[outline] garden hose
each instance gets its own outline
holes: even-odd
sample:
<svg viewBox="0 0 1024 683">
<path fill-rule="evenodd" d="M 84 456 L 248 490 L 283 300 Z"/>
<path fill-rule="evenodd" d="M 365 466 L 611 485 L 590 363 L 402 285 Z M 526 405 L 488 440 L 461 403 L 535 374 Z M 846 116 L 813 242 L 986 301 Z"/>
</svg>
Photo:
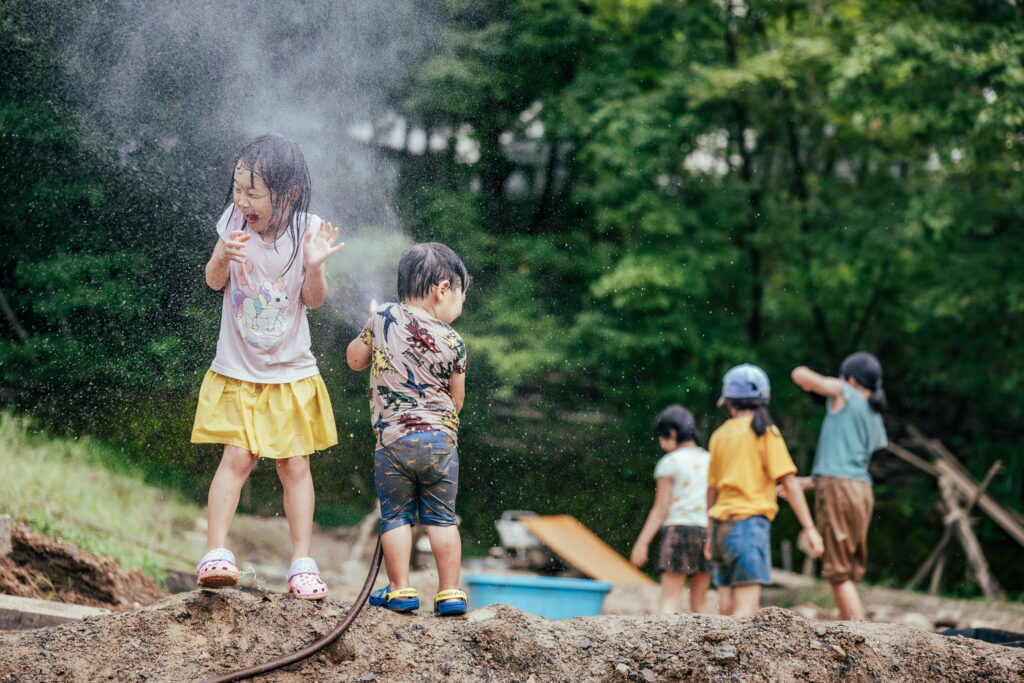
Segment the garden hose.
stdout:
<svg viewBox="0 0 1024 683">
<path fill-rule="evenodd" d="M 306 658 L 324 648 L 338 638 L 352 624 L 366 602 L 378 574 L 382 558 L 382 547 L 379 535 L 370 568 L 365 582 L 359 594 L 348 613 L 335 628 L 319 640 L 308 646 L 292 653 L 249 668 L 242 669 L 206 679 L 201 683 L 223 683 L 251 677 L 281 668 Z"/>
</svg>

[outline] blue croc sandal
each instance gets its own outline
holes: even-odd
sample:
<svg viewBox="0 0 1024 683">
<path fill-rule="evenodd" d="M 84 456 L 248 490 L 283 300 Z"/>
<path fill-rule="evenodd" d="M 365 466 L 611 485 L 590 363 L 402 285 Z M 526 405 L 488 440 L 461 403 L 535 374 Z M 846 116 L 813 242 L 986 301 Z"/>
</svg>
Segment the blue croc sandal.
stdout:
<svg viewBox="0 0 1024 683">
<path fill-rule="evenodd" d="M 393 611 L 400 612 L 406 612 L 413 611 L 419 608 L 419 602 L 418 593 L 415 588 L 408 588 L 391 591 L 390 585 L 371 593 L 368 601 L 370 605 L 381 606 Z"/>
<path fill-rule="evenodd" d="M 456 589 L 440 591 L 435 597 L 434 602 L 434 613 L 439 616 L 455 616 L 465 614 L 468 609 L 468 595 L 463 591 Z"/>
</svg>

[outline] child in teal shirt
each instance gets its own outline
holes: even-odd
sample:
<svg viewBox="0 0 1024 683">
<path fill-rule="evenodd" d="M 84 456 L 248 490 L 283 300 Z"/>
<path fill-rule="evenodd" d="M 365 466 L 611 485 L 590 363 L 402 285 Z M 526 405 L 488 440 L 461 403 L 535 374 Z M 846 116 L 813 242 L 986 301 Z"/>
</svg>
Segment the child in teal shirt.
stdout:
<svg viewBox="0 0 1024 683">
<path fill-rule="evenodd" d="M 792 380 L 803 389 L 826 397 L 826 411 L 815 455 L 811 477 L 799 477 L 798 481 L 803 489 L 816 488 L 815 517 L 825 545 L 821 573 L 829 581 L 841 618 L 853 620 L 864 620 L 864 612 L 855 584 L 862 579 L 866 568 L 867 534 L 874 502 L 868 467 L 872 453 L 887 446 L 887 435 L 879 411 L 885 407 L 885 394 L 882 388 L 882 369 L 878 359 L 866 351 L 849 355 L 840 366 L 839 377 L 825 377 L 802 365 L 792 371 Z"/>
</svg>

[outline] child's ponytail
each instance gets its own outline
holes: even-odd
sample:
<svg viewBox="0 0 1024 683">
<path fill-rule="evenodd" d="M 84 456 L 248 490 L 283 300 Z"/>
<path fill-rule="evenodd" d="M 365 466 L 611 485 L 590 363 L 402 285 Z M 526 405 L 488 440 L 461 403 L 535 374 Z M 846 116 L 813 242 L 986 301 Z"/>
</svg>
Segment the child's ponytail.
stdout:
<svg viewBox="0 0 1024 683">
<path fill-rule="evenodd" d="M 767 399 L 727 399 L 728 403 L 737 410 L 751 410 L 755 412 L 751 422 L 751 428 L 758 437 L 762 436 L 775 423 L 767 408 Z"/>
<path fill-rule="evenodd" d="M 875 356 L 867 352 L 858 352 L 848 356 L 841 364 L 839 372 L 840 377 L 845 379 L 851 377 L 857 380 L 858 384 L 871 392 L 868 401 L 870 407 L 877 412 L 884 410 L 887 405 L 886 395 L 882 385 L 882 366 Z"/>
</svg>

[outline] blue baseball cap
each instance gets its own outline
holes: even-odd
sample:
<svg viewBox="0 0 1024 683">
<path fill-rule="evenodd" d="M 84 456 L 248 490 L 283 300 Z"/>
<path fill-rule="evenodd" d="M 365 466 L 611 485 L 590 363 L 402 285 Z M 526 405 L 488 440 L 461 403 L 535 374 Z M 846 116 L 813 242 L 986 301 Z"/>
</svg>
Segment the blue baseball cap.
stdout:
<svg viewBox="0 0 1024 683">
<path fill-rule="evenodd" d="M 722 393 L 716 405 L 722 406 L 726 399 L 754 399 L 759 398 L 768 399 L 770 395 L 770 385 L 768 377 L 762 369 L 754 365 L 745 363 L 732 368 L 724 375 Z"/>
</svg>

